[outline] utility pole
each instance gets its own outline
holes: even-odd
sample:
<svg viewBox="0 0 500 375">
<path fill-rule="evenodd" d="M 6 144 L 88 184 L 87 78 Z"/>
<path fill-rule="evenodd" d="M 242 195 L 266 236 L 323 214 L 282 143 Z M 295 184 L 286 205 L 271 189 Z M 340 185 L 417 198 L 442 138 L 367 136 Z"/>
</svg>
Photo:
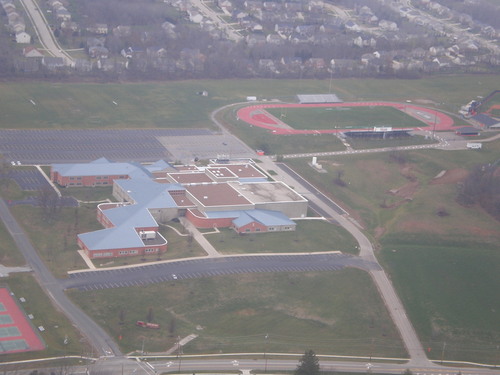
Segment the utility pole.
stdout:
<svg viewBox="0 0 500 375">
<path fill-rule="evenodd" d="M 181 367 L 182 353 L 181 338 L 182 337 L 178 336 L 177 347 L 178 345 L 178 361 L 179 359 L 178 367 L 178 371 L 180 374 Z"/>
<path fill-rule="evenodd" d="M 370 361 L 371 363 L 373 352 L 373 350 L 374 338 L 371 339 L 370 354 Z"/>
<path fill-rule="evenodd" d="M 267 345 L 268 341 L 267 341 L 269 336 L 266 332 L 265 339 L 265 348 L 264 352 L 265 368 L 265 372 L 267 372 Z"/>
<path fill-rule="evenodd" d="M 445 341 L 443 344 L 443 346 L 441 360 L 441 365 L 443 362 L 445 353 L 446 343 Z"/>
</svg>

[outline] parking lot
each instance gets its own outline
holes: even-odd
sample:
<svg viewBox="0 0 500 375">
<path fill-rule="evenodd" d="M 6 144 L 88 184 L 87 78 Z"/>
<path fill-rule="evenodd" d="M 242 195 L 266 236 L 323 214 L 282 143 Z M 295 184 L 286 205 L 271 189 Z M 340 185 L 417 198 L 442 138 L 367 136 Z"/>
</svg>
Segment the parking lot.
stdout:
<svg viewBox="0 0 500 375">
<path fill-rule="evenodd" d="M 199 140 L 205 136 L 212 137 L 213 133 L 206 129 L 145 129 L 103 130 L 90 129 L 88 130 L 0 130 L 0 153 L 4 155 L 5 159 L 11 161 L 19 161 L 23 164 L 42 164 L 88 162 L 103 157 L 113 161 L 148 162 L 159 160 L 173 161 L 178 159 L 163 144 L 172 145 L 180 144 L 187 145 L 183 141 L 184 137 L 194 137 Z M 214 150 L 212 157 L 216 157 L 219 150 Z"/>
<path fill-rule="evenodd" d="M 46 187 L 50 188 L 50 185 L 46 179 L 42 175 L 38 170 L 34 169 L 13 169 L 10 173 L 10 178 L 14 180 L 20 187 L 24 191 L 38 191 Z"/>
<path fill-rule="evenodd" d="M 219 259 L 210 258 L 143 265 L 131 268 L 118 268 L 107 270 L 71 273 L 67 279 L 61 281 L 65 289 L 74 288 L 85 290 L 102 289 L 144 285 L 165 282 L 175 282 L 179 280 L 244 273 L 279 272 L 303 272 L 332 271 L 350 267 L 365 269 L 380 268 L 377 264 L 346 254 L 339 253 L 331 254 L 317 254 L 275 255 L 224 257 L 224 262 Z"/>
</svg>

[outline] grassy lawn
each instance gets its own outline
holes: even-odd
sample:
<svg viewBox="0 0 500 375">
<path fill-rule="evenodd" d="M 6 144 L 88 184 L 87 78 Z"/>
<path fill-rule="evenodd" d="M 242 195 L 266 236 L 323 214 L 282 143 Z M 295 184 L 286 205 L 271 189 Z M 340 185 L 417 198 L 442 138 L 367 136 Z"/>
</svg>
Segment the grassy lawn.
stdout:
<svg viewBox="0 0 500 375">
<path fill-rule="evenodd" d="M 498 328 L 500 303 L 496 286 L 500 285 L 500 275 L 498 268 L 500 257 L 497 246 L 489 244 L 481 244 L 480 240 L 470 243 L 447 241 L 435 236 L 425 236 L 392 235 L 382 240 L 383 251 L 381 257 L 390 270 L 391 276 L 425 347 L 431 348 L 430 357 L 434 359 L 441 359 L 443 344 L 446 343 L 445 359 L 482 362 L 495 364 L 498 357 L 497 345 L 500 339 Z"/>
<path fill-rule="evenodd" d="M 315 130 L 332 129 L 368 128 L 386 126 L 395 128 L 420 127 L 427 127 L 425 123 L 414 118 L 397 109 L 391 107 L 377 106 L 371 107 L 338 107 L 316 108 L 266 108 L 267 111 L 295 129 Z"/>
<path fill-rule="evenodd" d="M 17 248 L 12 238 L 3 223 L 4 222 L 0 222 L 0 237 L 3 241 L 0 241 L 0 264 L 7 266 L 24 266 L 26 263 L 24 258 L 21 253 Z"/>
<path fill-rule="evenodd" d="M 178 336 L 184 337 L 193 333 L 200 335 L 183 349 L 185 354 L 202 353 L 264 352 L 264 337 L 268 333 L 267 352 L 303 352 L 308 347 L 320 354 L 342 354 L 369 355 L 373 347 L 373 355 L 405 356 L 402 343 L 368 275 L 352 268 L 336 272 L 273 274 L 247 274 L 180 281 L 143 287 L 86 292 L 70 291 L 70 296 L 114 337 L 122 336 L 120 343 L 124 351 L 140 350 L 144 339 L 146 352 L 164 351 L 174 346 Z M 162 325 L 159 331 L 145 329 L 134 326 L 135 320 L 146 320 L 150 307 L 154 316 L 153 321 Z M 120 314 L 124 319 L 120 325 Z"/>
<path fill-rule="evenodd" d="M 6 279 L 2 280 L 18 298 L 23 297 L 27 300 L 21 306 L 27 314 L 33 314 L 34 318 L 31 322 L 34 327 L 43 326 L 46 330 L 43 332 L 38 332 L 46 344 L 46 349 L 42 351 L 13 354 L 0 356 L 0 361 L 10 361 L 58 356 L 63 356 L 65 353 L 69 355 L 90 355 L 92 352 L 79 333 L 61 312 L 52 305 L 50 300 L 37 283 L 32 274 L 23 273 L 11 275 Z M 69 342 L 64 346 L 64 340 L 66 336 Z"/>
<path fill-rule="evenodd" d="M 209 113 L 220 106 L 245 100 L 247 95 L 256 95 L 260 98 L 279 99 L 285 101 L 295 101 L 295 94 L 324 93 L 329 91 L 330 80 L 255 80 L 184 81 L 159 83 L 108 83 L 104 84 L 76 83 L 67 84 L 44 82 L 0 83 L 0 122 L 2 128 L 26 129 L 31 128 L 150 128 L 211 127 Z M 456 114 L 460 107 L 479 95 L 485 96 L 500 86 L 500 77 L 496 75 L 482 76 L 445 76 L 409 81 L 405 80 L 337 79 L 331 81 L 331 90 L 345 101 L 377 100 L 403 102 L 410 99 L 416 104 L 433 106 Z M 204 90 L 209 92 L 208 98 L 195 94 Z"/>
<path fill-rule="evenodd" d="M 395 147 L 399 147 L 422 144 L 428 144 L 437 143 L 436 141 L 422 136 L 416 135 L 411 135 L 413 136 L 403 138 L 385 139 L 354 138 L 350 138 L 350 137 L 346 139 L 353 149 L 367 149 L 376 148 Z"/>
<path fill-rule="evenodd" d="M 455 200 L 459 178 L 445 176 L 441 179 L 434 178 L 444 170 L 451 173 L 447 176 L 458 176 L 478 164 L 496 161 L 500 152 L 500 141 L 486 144 L 482 152 L 426 150 L 403 153 L 407 163 L 400 164 L 391 159 L 389 153 L 318 159 L 329 174 L 311 173 L 306 161 L 294 160 L 287 162 L 310 181 L 323 190 L 344 206 L 350 208 L 354 217 L 363 224 L 380 249 L 379 257 L 390 274 L 424 345 L 431 348 L 430 357 L 440 359 L 444 342 L 446 346 L 445 359 L 462 360 L 495 363 L 498 353 L 496 346 L 499 338 L 497 313 L 500 309 L 496 286 L 500 283 L 498 268 L 500 263 L 498 248 L 500 241 L 500 224 L 479 207 L 462 207 Z M 341 169 L 346 186 L 341 187 L 332 182 Z M 450 215 L 444 217 L 438 216 L 435 211 L 442 206 Z"/>
<path fill-rule="evenodd" d="M 355 247 L 357 243 L 351 235 L 341 227 L 334 225 L 322 220 L 299 220 L 297 223 L 297 230 L 294 232 L 270 233 L 249 235 L 240 235 L 230 229 L 221 229 L 219 234 L 212 234 L 204 236 L 222 253 L 227 254 L 262 253 L 279 253 L 341 251 L 347 253 L 358 253 Z"/>
<path fill-rule="evenodd" d="M 29 206 L 14 206 L 11 210 L 16 219 L 26 232 L 31 242 L 45 263 L 56 277 L 65 277 L 68 270 L 87 268 L 85 263 L 77 252 L 79 248 L 76 241 L 76 234 L 95 230 L 102 229 L 96 218 L 96 210 L 95 205 L 83 205 L 77 208 L 62 208 L 60 212 L 52 219 L 48 220 L 43 216 L 40 208 Z"/>
<path fill-rule="evenodd" d="M 64 188 L 60 188 L 60 192 L 65 196 L 71 196 L 80 201 L 86 202 L 90 202 L 103 201 L 108 199 L 112 201 L 116 201 L 112 195 L 112 186 L 108 186 L 106 187 L 78 187 Z"/>
</svg>

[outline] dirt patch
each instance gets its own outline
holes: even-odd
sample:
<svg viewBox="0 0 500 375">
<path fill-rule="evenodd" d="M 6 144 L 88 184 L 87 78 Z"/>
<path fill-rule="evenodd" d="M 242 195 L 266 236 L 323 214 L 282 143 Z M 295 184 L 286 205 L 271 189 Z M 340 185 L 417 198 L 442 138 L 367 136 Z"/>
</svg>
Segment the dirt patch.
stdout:
<svg viewBox="0 0 500 375">
<path fill-rule="evenodd" d="M 413 199 L 413 197 L 418 190 L 419 186 L 419 182 L 417 181 L 413 181 L 404 185 L 399 188 L 389 190 L 387 193 L 388 193 L 395 196 L 401 197 L 405 199 Z"/>
<path fill-rule="evenodd" d="M 275 307 L 275 310 L 284 313 L 289 316 L 299 319 L 314 321 L 328 326 L 332 326 L 337 322 L 333 319 L 326 319 L 322 317 L 310 314 L 311 313 L 304 308 L 300 307 L 280 306 L 279 305 Z"/>
<path fill-rule="evenodd" d="M 437 105 L 438 103 L 432 100 L 426 99 L 414 99 L 413 102 L 426 105 Z"/>
<path fill-rule="evenodd" d="M 456 169 L 448 170 L 444 172 L 444 174 L 441 173 L 433 179 L 430 183 L 431 184 L 456 184 L 456 183 L 464 181 L 466 177 L 467 177 L 469 172 L 465 169 L 462 169 L 458 168 Z"/>
<path fill-rule="evenodd" d="M 236 312 L 237 315 L 244 316 L 251 316 L 256 315 L 256 311 L 253 309 L 244 309 Z"/>
<path fill-rule="evenodd" d="M 327 160 L 320 160 L 317 162 L 323 165 L 329 165 L 334 167 L 338 167 L 342 166 L 342 164 L 334 162 L 335 161 Z"/>
<path fill-rule="evenodd" d="M 386 231 L 386 228 L 382 227 L 376 227 L 374 231 L 374 235 L 375 239 L 379 240 L 383 235 Z"/>
</svg>

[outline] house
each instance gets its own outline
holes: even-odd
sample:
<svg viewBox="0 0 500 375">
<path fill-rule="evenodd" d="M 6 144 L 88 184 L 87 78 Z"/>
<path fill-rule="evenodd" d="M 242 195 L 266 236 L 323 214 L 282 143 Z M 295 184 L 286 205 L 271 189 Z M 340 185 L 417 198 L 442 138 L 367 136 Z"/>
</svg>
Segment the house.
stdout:
<svg viewBox="0 0 500 375">
<path fill-rule="evenodd" d="M 113 35 L 119 37 L 127 37 L 131 35 L 132 34 L 132 30 L 131 26 L 120 25 L 114 28 L 113 29 Z M 169 22 L 164 22 L 166 23 L 162 24 L 162 27 L 163 29 L 163 25 Z"/>
<path fill-rule="evenodd" d="M 92 69 L 92 62 L 86 59 L 75 59 L 75 62 L 74 67 L 76 71 L 81 72 L 90 72 Z"/>
<path fill-rule="evenodd" d="M 198 24 L 202 22 L 204 17 L 203 16 L 201 13 L 194 8 L 190 8 L 192 9 L 188 9 L 187 14 L 188 12 L 189 20 L 192 22 Z"/>
<path fill-rule="evenodd" d="M 105 47 L 101 46 L 93 46 L 88 48 L 88 53 L 91 58 L 108 58 L 109 54 L 109 50 Z"/>
<path fill-rule="evenodd" d="M 176 27 L 175 25 L 167 21 L 166 21 L 161 24 L 161 27 L 166 36 L 173 39 L 176 38 L 177 38 Z"/>
<path fill-rule="evenodd" d="M 78 31 L 79 27 L 77 23 L 73 21 L 65 21 L 61 22 L 61 29 L 65 30 L 69 30 L 74 32 Z"/>
<path fill-rule="evenodd" d="M 361 28 L 356 23 L 351 20 L 348 20 L 344 25 L 345 29 L 349 31 L 352 31 L 357 32 L 361 31 Z"/>
<path fill-rule="evenodd" d="M 100 35 L 104 35 L 108 34 L 108 28 L 107 24 L 98 23 L 87 27 L 86 30 L 87 32 Z"/>
<path fill-rule="evenodd" d="M 16 33 L 15 39 L 16 37 L 16 43 L 21 44 L 29 44 L 31 41 L 31 37 L 28 33 L 24 32 L 19 32 L 21 33 Z"/>
<path fill-rule="evenodd" d="M 26 57 L 32 58 L 35 57 L 42 57 L 44 56 L 41 51 L 39 51 L 36 47 L 32 46 L 28 46 L 28 47 L 23 48 L 23 56 Z"/>
<path fill-rule="evenodd" d="M 59 20 L 63 21 L 67 21 L 71 20 L 71 15 L 69 11 L 65 8 L 63 7 L 61 7 L 56 10 L 56 18 Z"/>
<path fill-rule="evenodd" d="M 396 23 L 394 22 L 385 20 L 381 20 L 378 24 L 379 28 L 385 31 L 397 31 L 398 29 L 398 27 Z"/>
<path fill-rule="evenodd" d="M 60 57 L 54 57 L 44 56 L 42 59 L 42 65 L 46 67 L 47 69 L 52 70 L 56 70 L 65 66 L 64 58 Z"/>
</svg>

